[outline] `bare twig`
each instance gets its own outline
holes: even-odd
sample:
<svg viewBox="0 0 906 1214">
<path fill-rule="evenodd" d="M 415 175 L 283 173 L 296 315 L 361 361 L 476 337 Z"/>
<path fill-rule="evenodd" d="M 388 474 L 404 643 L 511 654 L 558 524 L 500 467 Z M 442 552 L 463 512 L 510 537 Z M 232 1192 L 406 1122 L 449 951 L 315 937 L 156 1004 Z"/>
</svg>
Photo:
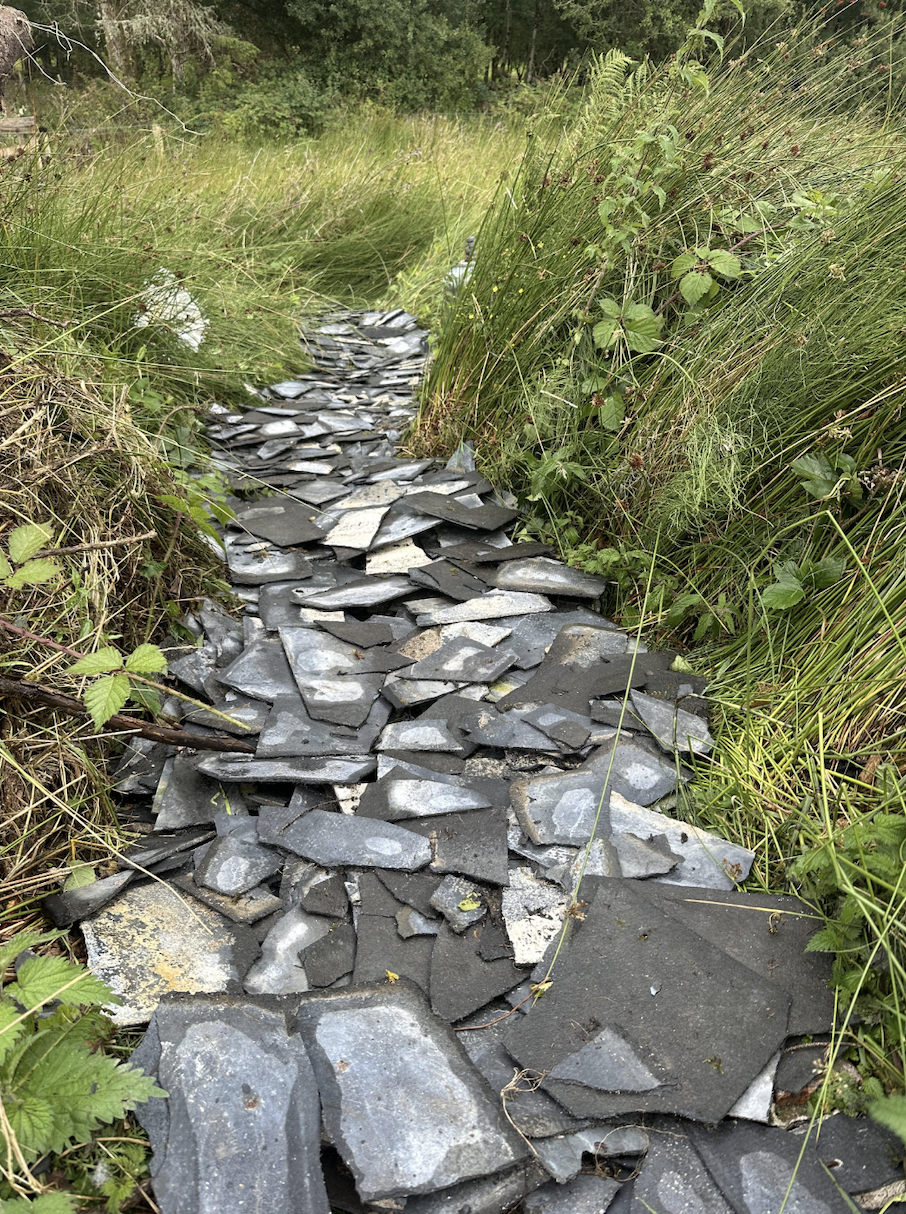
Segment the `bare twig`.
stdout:
<svg viewBox="0 0 906 1214">
<path fill-rule="evenodd" d="M 135 536 L 62 547 L 45 549 L 38 552 L 33 559 L 75 554 L 90 551 L 100 550 L 117 546 L 141 542 L 147 540 L 157 538 L 157 532 L 150 531 L 145 533 Z"/>
<path fill-rule="evenodd" d="M 493 1026 L 509 1017 L 535 995 L 535 991 L 530 991 L 519 1003 L 515 1005 L 507 1012 L 490 1021 L 483 1024 L 454 1028 L 453 1032 L 467 1032 L 485 1029 Z"/>
<path fill-rule="evenodd" d="M 57 328 L 64 329 L 68 327 L 68 322 L 62 322 L 54 320 L 39 314 L 29 308 L 23 307 L 0 310 L 0 319 L 27 317 L 50 325 Z"/>
<path fill-rule="evenodd" d="M 196 735 L 181 728 L 159 725 L 121 714 L 113 714 L 105 724 L 117 730 L 128 730 L 148 739 L 172 745 L 197 749 L 255 754 L 255 747 L 239 740 Z M 55 708 L 70 715 L 87 716 L 87 711 L 80 701 L 35 685 L 16 680 L 11 680 L 0 676 L 0 694 Z"/>
</svg>

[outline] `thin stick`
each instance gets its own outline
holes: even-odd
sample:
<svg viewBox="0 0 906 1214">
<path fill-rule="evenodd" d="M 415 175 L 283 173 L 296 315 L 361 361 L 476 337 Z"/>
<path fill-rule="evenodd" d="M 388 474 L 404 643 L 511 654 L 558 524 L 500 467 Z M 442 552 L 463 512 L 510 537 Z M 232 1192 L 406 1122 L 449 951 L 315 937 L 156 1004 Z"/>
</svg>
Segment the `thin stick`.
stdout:
<svg viewBox="0 0 906 1214">
<path fill-rule="evenodd" d="M 238 740 L 196 735 L 183 729 L 144 722 L 132 717 L 115 713 L 105 724 L 116 730 L 128 730 L 148 739 L 173 745 L 195 749 L 254 754 L 256 749 L 248 743 Z M 58 709 L 70 715 L 87 716 L 87 711 L 80 701 L 38 686 L 0 676 L 0 693 Z"/>
<path fill-rule="evenodd" d="M 90 551 L 100 550 L 122 545 L 136 543 L 157 538 L 157 532 L 151 531 L 136 536 L 55 548 L 45 549 L 36 553 L 34 559 L 67 555 Z"/>
<path fill-rule="evenodd" d="M 67 323 L 56 321 L 41 315 L 26 307 L 15 308 L 0 310 L 0 319 L 27 317 L 58 328 L 64 329 L 68 327 Z"/>
</svg>

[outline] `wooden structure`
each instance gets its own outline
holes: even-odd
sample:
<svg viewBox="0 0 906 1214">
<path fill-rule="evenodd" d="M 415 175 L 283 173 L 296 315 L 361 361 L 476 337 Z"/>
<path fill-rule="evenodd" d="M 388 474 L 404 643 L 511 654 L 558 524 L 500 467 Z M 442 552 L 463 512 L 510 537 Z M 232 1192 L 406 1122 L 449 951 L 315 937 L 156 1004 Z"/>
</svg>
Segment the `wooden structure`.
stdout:
<svg viewBox="0 0 906 1214">
<path fill-rule="evenodd" d="M 0 114 L 0 159 L 15 155 L 21 150 L 34 146 L 37 128 L 34 116 L 19 116 L 4 114 Z"/>
</svg>

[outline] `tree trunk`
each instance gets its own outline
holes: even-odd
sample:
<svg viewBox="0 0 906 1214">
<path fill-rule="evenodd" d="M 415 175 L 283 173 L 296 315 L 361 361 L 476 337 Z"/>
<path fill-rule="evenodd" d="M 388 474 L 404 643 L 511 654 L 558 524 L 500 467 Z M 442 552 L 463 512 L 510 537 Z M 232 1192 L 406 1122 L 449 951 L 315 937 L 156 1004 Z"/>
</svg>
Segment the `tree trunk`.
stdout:
<svg viewBox="0 0 906 1214">
<path fill-rule="evenodd" d="M 537 37 L 539 20 L 539 0 L 535 0 L 533 12 L 532 25 L 531 44 L 526 76 L 527 83 L 531 84 L 534 80 Z"/>
<path fill-rule="evenodd" d="M 112 73 L 121 79 L 132 76 L 132 58 L 130 48 L 120 20 L 124 6 L 116 0 L 98 0 L 99 19 L 105 42 L 107 64 Z"/>
</svg>

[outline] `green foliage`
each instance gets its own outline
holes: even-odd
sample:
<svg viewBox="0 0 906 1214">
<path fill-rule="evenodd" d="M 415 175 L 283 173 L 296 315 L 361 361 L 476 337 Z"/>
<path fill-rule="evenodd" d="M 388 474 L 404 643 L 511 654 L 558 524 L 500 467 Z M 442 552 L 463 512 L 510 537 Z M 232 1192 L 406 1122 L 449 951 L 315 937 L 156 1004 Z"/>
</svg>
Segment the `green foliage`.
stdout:
<svg viewBox="0 0 906 1214">
<path fill-rule="evenodd" d="M 107 675 L 89 685 L 83 694 L 83 701 L 96 728 L 100 728 L 125 705 L 130 698 L 137 699 L 146 707 L 159 711 L 159 702 L 152 689 L 135 688 L 129 676 L 134 675 L 141 677 L 165 672 L 167 667 L 166 659 L 158 646 L 145 642 L 124 658 L 118 650 L 111 646 L 106 646 L 81 658 L 67 668 L 66 673 L 73 675 Z"/>
<path fill-rule="evenodd" d="M 53 545 L 53 528 L 48 524 L 27 523 L 18 526 L 9 533 L 8 542 L 9 560 L 0 550 L 0 582 L 10 589 L 17 589 L 51 582 L 60 576 L 61 570 L 57 562 L 49 557 L 34 559 L 38 552 Z M 13 565 L 19 565 L 14 570 Z"/>
<path fill-rule="evenodd" d="M 676 258 L 671 267 L 671 276 L 679 281 L 679 293 L 693 308 L 704 302 L 711 302 L 716 296 L 720 286 L 713 275 L 730 280 L 738 279 L 742 272 L 739 257 L 725 250 L 700 247 L 691 252 L 685 252 Z"/>
<path fill-rule="evenodd" d="M 109 1022 L 98 1010 L 101 1005 L 118 1002 L 110 990 L 84 967 L 57 956 L 31 956 L 22 953 L 14 979 L 0 988 L 0 1094 L 12 1132 L 26 1161 L 33 1161 L 49 1151 L 61 1152 L 74 1141 L 85 1141 L 102 1125 L 121 1117 L 138 1103 L 163 1094 L 153 1080 L 103 1052 L 101 1044 L 109 1034 Z M 19 936 L 3 947 L 7 964 L 12 950 L 34 941 L 34 937 Z"/>
<path fill-rule="evenodd" d="M 662 321 L 648 305 L 627 303 L 622 304 L 612 299 L 604 299 L 599 304 L 606 318 L 593 327 L 593 339 L 598 348 L 611 349 L 623 342 L 630 353 L 649 354 L 659 346 Z"/>
<path fill-rule="evenodd" d="M 60 1192 L 40 1195 L 32 1199 L 18 1198 L 14 1199 L 0 1200 L 0 1214 L 73 1214 L 78 1208 L 76 1200 L 72 1195 Z"/>
<path fill-rule="evenodd" d="M 906 1096 L 899 1095 L 895 1096 L 887 1096 L 870 1104 L 868 1110 L 870 1116 L 898 1135 L 906 1144 Z"/>
<path fill-rule="evenodd" d="M 762 605 L 770 610 L 785 611 L 804 601 L 811 595 L 832 586 L 842 578 L 847 570 L 845 558 L 827 556 L 818 561 L 805 560 L 798 564 L 794 561 L 784 561 L 776 568 L 776 580 L 762 591 L 761 599 Z"/>
</svg>

